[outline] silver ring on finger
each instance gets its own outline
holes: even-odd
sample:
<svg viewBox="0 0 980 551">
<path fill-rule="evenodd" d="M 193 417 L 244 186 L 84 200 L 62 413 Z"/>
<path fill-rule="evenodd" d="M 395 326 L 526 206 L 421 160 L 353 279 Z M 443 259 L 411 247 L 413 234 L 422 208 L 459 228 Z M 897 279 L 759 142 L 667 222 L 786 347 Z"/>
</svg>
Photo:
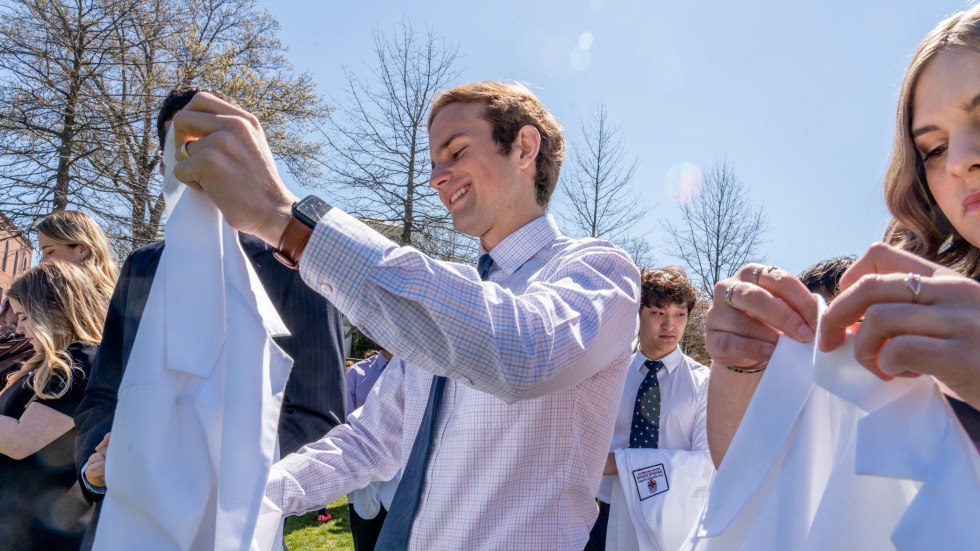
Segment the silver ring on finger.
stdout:
<svg viewBox="0 0 980 551">
<path fill-rule="evenodd" d="M 724 297 L 725 301 L 734 309 L 737 309 L 732 302 L 732 297 L 735 286 L 736 287 L 737 283 L 732 285 L 725 290 Z"/>
<path fill-rule="evenodd" d="M 755 284 L 758 285 L 760 276 L 762 271 L 762 267 L 757 267 L 753 269 L 752 274 L 753 279 Z"/>
<path fill-rule="evenodd" d="M 904 280 L 905 286 L 912 292 L 913 296 L 912 304 L 918 303 L 919 297 L 922 287 L 922 282 L 921 275 L 913 273 L 909 273 Z"/>
</svg>

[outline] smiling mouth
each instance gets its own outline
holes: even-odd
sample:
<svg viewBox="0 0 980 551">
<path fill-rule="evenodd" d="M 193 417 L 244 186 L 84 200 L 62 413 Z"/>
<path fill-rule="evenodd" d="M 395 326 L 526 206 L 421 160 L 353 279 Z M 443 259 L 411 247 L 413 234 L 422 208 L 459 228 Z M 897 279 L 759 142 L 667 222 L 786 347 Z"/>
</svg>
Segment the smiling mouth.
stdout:
<svg viewBox="0 0 980 551">
<path fill-rule="evenodd" d="M 450 205 L 453 205 L 457 200 L 463 196 L 469 191 L 470 187 L 468 184 L 460 189 L 450 197 L 449 202 Z"/>
</svg>

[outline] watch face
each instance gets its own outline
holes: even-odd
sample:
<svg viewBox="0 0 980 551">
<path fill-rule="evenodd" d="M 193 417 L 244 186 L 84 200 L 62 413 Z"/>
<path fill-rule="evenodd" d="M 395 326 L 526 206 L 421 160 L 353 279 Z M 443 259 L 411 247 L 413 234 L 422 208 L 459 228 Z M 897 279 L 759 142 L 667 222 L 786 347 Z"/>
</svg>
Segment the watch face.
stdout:
<svg viewBox="0 0 980 551">
<path fill-rule="evenodd" d="M 294 212 L 299 220 L 311 228 L 333 207 L 318 197 L 311 195 L 298 202 L 294 208 Z"/>
</svg>

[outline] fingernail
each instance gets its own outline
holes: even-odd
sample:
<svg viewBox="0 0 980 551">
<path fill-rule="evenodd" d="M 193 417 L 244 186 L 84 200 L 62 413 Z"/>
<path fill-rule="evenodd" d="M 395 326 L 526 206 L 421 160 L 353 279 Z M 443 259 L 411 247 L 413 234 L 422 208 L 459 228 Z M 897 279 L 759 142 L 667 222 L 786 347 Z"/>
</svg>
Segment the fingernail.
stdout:
<svg viewBox="0 0 980 551">
<path fill-rule="evenodd" d="M 762 350 L 763 354 L 768 358 L 772 355 L 775 349 L 775 346 L 769 343 L 764 343 Z"/>
<path fill-rule="evenodd" d="M 797 332 L 799 336 L 804 342 L 808 342 L 812 340 L 814 336 L 812 329 L 806 323 L 802 323 L 798 328 Z"/>
</svg>

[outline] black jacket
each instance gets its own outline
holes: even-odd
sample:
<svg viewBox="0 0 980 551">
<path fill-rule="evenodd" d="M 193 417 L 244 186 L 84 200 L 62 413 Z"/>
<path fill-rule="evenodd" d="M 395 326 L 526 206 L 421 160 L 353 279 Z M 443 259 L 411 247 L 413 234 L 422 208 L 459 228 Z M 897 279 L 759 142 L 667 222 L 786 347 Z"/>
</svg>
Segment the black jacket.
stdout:
<svg viewBox="0 0 980 551">
<path fill-rule="evenodd" d="M 241 242 L 270 298 L 292 336 L 275 339 L 278 345 L 295 360 L 285 389 L 279 425 L 280 452 L 283 457 L 306 444 L 319 439 L 345 419 L 345 390 L 342 317 L 338 310 L 303 282 L 298 271 L 288 269 L 274 258 L 271 248 L 257 238 L 242 234 Z M 75 459 L 78 473 L 111 427 L 117 402 L 117 394 L 163 249 L 164 242 L 157 242 L 134 251 L 124 264 L 110 303 L 102 340 L 84 396 L 74 416 L 77 429 Z M 88 500 L 98 503 L 104 496 L 88 492 L 82 483 L 83 492 Z M 89 529 L 89 540 L 95 530 Z"/>
</svg>

